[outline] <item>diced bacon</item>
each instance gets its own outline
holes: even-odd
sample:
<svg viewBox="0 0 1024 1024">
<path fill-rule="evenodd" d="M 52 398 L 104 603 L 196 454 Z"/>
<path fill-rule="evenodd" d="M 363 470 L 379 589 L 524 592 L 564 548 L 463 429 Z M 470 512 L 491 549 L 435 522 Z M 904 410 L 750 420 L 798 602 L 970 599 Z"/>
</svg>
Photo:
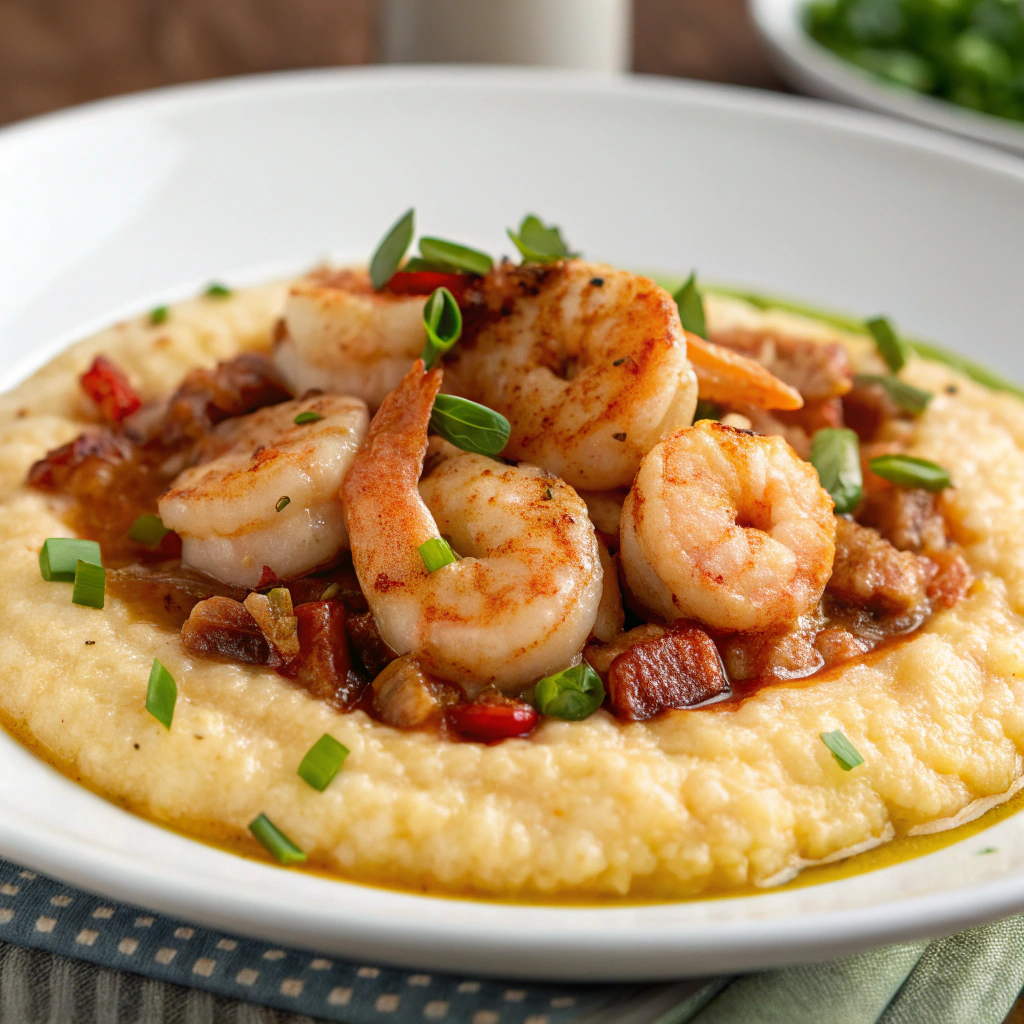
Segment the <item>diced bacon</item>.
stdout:
<svg viewBox="0 0 1024 1024">
<path fill-rule="evenodd" d="M 116 424 L 141 407 L 141 400 L 130 384 L 124 372 L 105 356 L 100 355 L 96 357 L 92 365 L 80 378 L 81 387 L 98 408 L 103 418 L 109 423 Z"/>
<path fill-rule="evenodd" d="M 372 614 L 366 613 L 351 615 L 348 619 L 347 626 L 353 649 L 359 662 L 370 678 L 376 678 L 385 668 L 399 656 L 382 638 Z"/>
<path fill-rule="evenodd" d="M 39 489 L 54 490 L 62 488 L 79 468 L 89 463 L 96 467 L 112 466 L 123 463 L 132 456 L 132 446 L 128 440 L 106 431 L 83 434 L 64 445 L 52 450 L 30 467 L 27 480 L 30 485 Z"/>
<path fill-rule="evenodd" d="M 350 709 L 358 702 L 366 683 L 353 669 L 346 632 L 346 616 L 344 606 L 335 601 L 313 601 L 295 606 L 294 612 L 298 625 L 299 657 L 287 670 L 280 670 L 301 685 L 314 697 L 325 700 L 345 710 Z"/>
<path fill-rule="evenodd" d="M 186 650 L 199 657 L 264 665 L 269 657 L 269 647 L 256 621 L 242 603 L 226 597 L 215 596 L 196 604 L 181 631 L 181 641 Z"/>
<path fill-rule="evenodd" d="M 406 655 L 391 662 L 373 681 L 374 707 L 384 723 L 400 728 L 411 728 L 422 725 L 433 719 L 438 719 L 445 702 L 443 698 L 444 686 L 425 673 L 415 657 Z"/>
</svg>

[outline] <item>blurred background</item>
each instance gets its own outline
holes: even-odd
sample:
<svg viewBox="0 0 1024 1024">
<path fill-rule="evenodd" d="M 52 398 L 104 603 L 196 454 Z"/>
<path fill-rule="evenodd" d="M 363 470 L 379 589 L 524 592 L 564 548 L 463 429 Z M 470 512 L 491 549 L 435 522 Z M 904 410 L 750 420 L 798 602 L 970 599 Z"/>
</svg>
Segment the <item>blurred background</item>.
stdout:
<svg viewBox="0 0 1024 1024">
<path fill-rule="evenodd" d="M 375 63 L 402 42 L 386 29 L 385 20 L 413 0 L 0 0 L 0 124 L 92 99 L 159 86 L 236 75 L 297 68 Z M 625 0 L 608 0 L 613 5 L 620 2 L 633 31 L 622 63 L 635 71 L 783 89 L 749 20 L 745 0 L 633 0 L 631 13 Z M 452 3 L 492 4 L 500 0 L 448 0 Z M 600 5 L 604 0 L 581 0 Z"/>
</svg>

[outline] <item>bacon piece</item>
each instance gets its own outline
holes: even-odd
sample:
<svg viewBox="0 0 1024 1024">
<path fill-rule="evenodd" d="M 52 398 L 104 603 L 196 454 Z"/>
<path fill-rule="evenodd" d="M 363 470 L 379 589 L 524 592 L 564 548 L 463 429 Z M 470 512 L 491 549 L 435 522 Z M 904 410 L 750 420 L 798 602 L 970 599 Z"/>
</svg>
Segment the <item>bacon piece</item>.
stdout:
<svg viewBox="0 0 1024 1024">
<path fill-rule="evenodd" d="M 445 686 L 427 674 L 414 656 L 406 655 L 391 662 L 373 681 L 374 706 L 382 721 L 389 725 L 401 728 L 409 728 L 422 725 L 439 716 L 444 704 Z"/>
<path fill-rule="evenodd" d="M 938 566 L 938 571 L 928 584 L 927 591 L 929 599 L 933 602 L 947 608 L 951 608 L 966 595 L 974 580 L 973 572 L 960 552 L 953 546 L 942 551 L 930 552 L 927 557 Z"/>
<path fill-rule="evenodd" d="M 347 625 L 352 646 L 358 660 L 370 678 L 376 677 L 399 656 L 382 638 L 371 612 L 349 616 Z"/>
<path fill-rule="evenodd" d="M 248 413 L 265 406 L 277 404 L 292 397 L 274 364 L 265 356 L 255 353 L 244 353 L 211 369 L 197 369 L 190 372 L 170 399 L 163 423 L 162 441 L 169 445 L 201 439 L 212 426 L 226 419 Z"/>
<path fill-rule="evenodd" d="M 80 467 L 89 465 L 95 470 L 123 463 L 132 457 L 132 446 L 129 441 L 108 431 L 83 434 L 66 444 L 52 450 L 30 467 L 27 478 L 28 485 L 45 490 L 57 490 L 63 488 Z"/>
<path fill-rule="evenodd" d="M 110 423 L 116 424 L 141 407 L 141 400 L 130 384 L 124 372 L 106 356 L 98 355 L 88 370 L 80 377 L 80 384 L 85 392 L 98 408 L 103 418 Z"/>
<path fill-rule="evenodd" d="M 172 572 L 135 565 L 131 565 L 123 568 L 107 568 L 106 573 L 107 592 L 120 598 L 130 605 L 133 613 L 143 619 L 180 629 L 196 605 L 215 596 L 228 597 L 241 601 L 245 596 L 245 591 L 193 573 L 183 567 Z"/>
<path fill-rule="evenodd" d="M 256 664 L 266 664 L 271 651 L 256 621 L 242 603 L 226 597 L 216 596 L 197 603 L 181 629 L 181 641 L 186 650 L 199 657 Z"/>
<path fill-rule="evenodd" d="M 298 630 L 299 654 L 297 660 L 279 671 L 303 686 L 312 696 L 325 700 L 345 710 L 350 710 L 358 701 L 366 685 L 364 680 L 353 670 L 346 633 L 346 616 L 344 607 L 336 601 L 315 601 L 300 604 L 294 609 Z"/>
<path fill-rule="evenodd" d="M 539 716 L 535 708 L 523 701 L 505 699 L 480 701 L 460 704 L 450 707 L 447 712 L 447 719 L 453 729 L 466 737 L 483 742 L 494 742 L 505 739 L 525 736 L 532 732 L 538 722 Z"/>
<path fill-rule="evenodd" d="M 627 721 L 642 721 L 652 718 L 666 710 L 686 708 L 728 692 L 729 684 L 717 649 L 708 634 L 699 628 L 685 623 L 675 623 L 663 636 L 639 641 L 613 660 L 608 671 L 608 694 L 612 708 L 618 717 Z"/>
<path fill-rule="evenodd" d="M 896 419 L 906 418 L 905 412 L 894 402 L 889 393 L 879 382 L 857 383 L 842 399 L 846 424 L 857 433 L 861 441 L 865 443 L 872 442 L 879 428 L 883 423 Z"/>
<path fill-rule="evenodd" d="M 902 488 L 882 480 L 872 473 L 866 473 L 865 478 L 865 498 L 857 513 L 858 522 L 875 529 L 899 550 L 930 554 L 945 549 L 947 542 L 947 533 L 945 521 L 939 509 L 937 495 L 920 488 Z"/>
<path fill-rule="evenodd" d="M 783 681 L 809 677 L 825 665 L 825 654 L 816 645 L 816 632 L 813 627 L 805 629 L 798 627 L 783 633 L 744 633 L 729 637 L 722 642 L 721 652 L 728 676 L 733 682 L 757 679 L 767 682 Z"/>
<path fill-rule="evenodd" d="M 244 605 L 260 628 L 270 648 L 270 663 L 276 667 L 288 665 L 299 657 L 300 649 L 297 618 L 294 614 L 290 592 L 283 587 L 272 589 L 269 594 L 251 593 L 245 598 Z"/>
</svg>

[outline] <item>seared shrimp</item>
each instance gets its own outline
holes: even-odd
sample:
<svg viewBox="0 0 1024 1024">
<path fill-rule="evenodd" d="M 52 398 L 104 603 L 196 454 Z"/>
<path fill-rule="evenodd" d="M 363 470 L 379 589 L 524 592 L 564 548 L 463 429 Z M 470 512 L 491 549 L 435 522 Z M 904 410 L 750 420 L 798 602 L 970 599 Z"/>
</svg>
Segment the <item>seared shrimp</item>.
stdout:
<svg viewBox="0 0 1024 1024">
<path fill-rule="evenodd" d="M 707 341 L 695 334 L 685 331 L 688 357 L 695 370 L 700 398 L 729 405 L 747 405 L 766 410 L 797 410 L 805 404 L 800 392 L 778 378 L 760 363 L 728 348 Z"/>
<path fill-rule="evenodd" d="M 602 265 L 570 259 L 553 265 L 500 266 L 481 282 L 482 307 L 467 309 L 466 332 L 446 364 L 447 385 L 456 393 L 480 402 L 506 415 L 513 429 L 505 454 L 544 467 L 575 487 L 594 491 L 629 486 L 644 454 L 665 435 L 691 422 L 697 397 L 696 380 L 686 354 L 686 341 L 672 297 L 650 279 Z"/>
<path fill-rule="evenodd" d="M 158 502 L 163 523 L 181 535 L 183 563 L 233 585 L 255 587 L 266 565 L 279 579 L 294 577 L 332 560 L 347 544 L 347 534 L 339 491 L 344 477 L 366 435 L 369 416 L 365 404 L 356 398 L 321 395 L 271 406 L 221 423 L 206 437 L 202 462 L 182 472 Z M 303 412 L 321 417 L 311 422 L 295 423 Z"/>
<path fill-rule="evenodd" d="M 491 683 L 510 693 L 571 664 L 583 647 L 596 619 L 602 592 L 602 572 L 596 537 L 583 501 L 563 482 L 530 465 L 509 466 L 482 456 L 461 452 L 438 463 L 421 482 L 431 408 L 442 379 L 441 370 L 426 372 L 418 361 L 394 392 L 387 397 L 372 422 L 367 439 L 344 482 L 343 495 L 355 569 L 383 639 L 399 654 L 413 653 L 429 673 L 464 686 L 471 693 Z M 419 551 L 421 545 L 443 534 L 461 558 L 429 573 Z"/>
<path fill-rule="evenodd" d="M 312 389 L 357 396 L 375 409 L 407 371 L 411 362 L 421 354 L 426 336 L 422 317 L 426 297 L 374 292 L 367 270 L 317 271 L 292 286 L 285 307 L 280 336 L 274 354 L 276 365 L 296 394 Z"/>
<path fill-rule="evenodd" d="M 622 510 L 620 557 L 630 591 L 643 605 L 667 621 L 691 617 L 717 629 L 755 631 L 784 628 L 816 606 L 833 569 L 836 530 L 832 499 L 820 484 L 815 470 L 777 436 L 761 436 L 705 419 L 661 442 L 645 457 Z"/>
</svg>

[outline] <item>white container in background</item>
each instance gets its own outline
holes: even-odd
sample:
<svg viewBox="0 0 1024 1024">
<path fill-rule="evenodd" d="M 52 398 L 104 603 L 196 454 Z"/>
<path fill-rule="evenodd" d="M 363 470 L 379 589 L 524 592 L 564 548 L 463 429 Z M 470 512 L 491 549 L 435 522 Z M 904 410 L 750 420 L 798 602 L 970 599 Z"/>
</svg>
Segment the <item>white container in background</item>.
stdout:
<svg viewBox="0 0 1024 1024">
<path fill-rule="evenodd" d="M 381 40 L 384 61 L 395 63 L 421 63 L 434 62 L 524 64 L 613 72 L 626 71 L 631 63 L 631 0 L 384 0 L 381 6 Z"/>
</svg>

